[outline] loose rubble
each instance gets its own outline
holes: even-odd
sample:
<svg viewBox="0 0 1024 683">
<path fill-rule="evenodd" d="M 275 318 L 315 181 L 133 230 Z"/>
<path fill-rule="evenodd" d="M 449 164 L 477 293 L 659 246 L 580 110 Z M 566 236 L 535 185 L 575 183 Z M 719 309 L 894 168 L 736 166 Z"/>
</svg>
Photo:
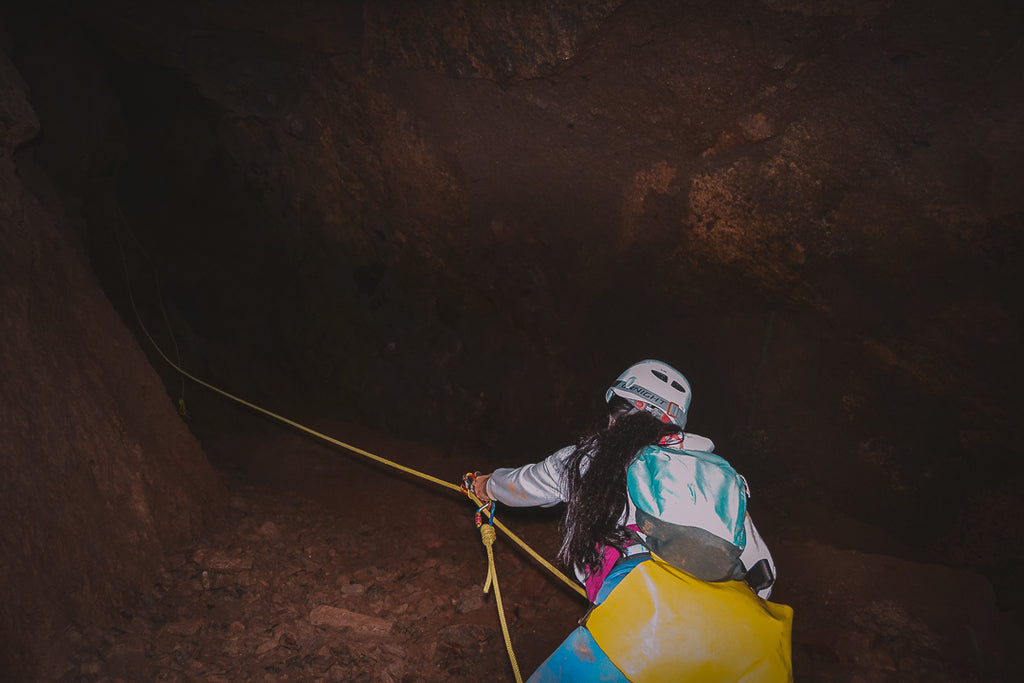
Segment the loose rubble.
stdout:
<svg viewBox="0 0 1024 683">
<path fill-rule="evenodd" d="M 357 462 L 292 435 L 207 445 L 233 494 L 227 516 L 202 539 L 170 557 L 150 589 L 125 602 L 111 623 L 69 626 L 53 646 L 54 679 L 62 683 L 287 681 L 420 683 L 459 680 L 514 681 L 492 595 L 482 593 L 488 565 L 468 500 Z M 1008 615 L 1000 616 L 991 603 L 991 586 L 971 572 L 840 550 L 811 541 L 781 540 L 774 545 L 781 576 L 774 598 L 795 608 L 793 647 L 796 680 L 954 683 L 1010 680 L 1024 637 Z M 587 604 L 499 535 L 495 553 L 504 606 L 519 667 L 528 676 L 576 624 Z M 555 513 L 536 517 L 506 508 L 504 521 L 545 557 L 553 557 L 558 531 Z M 419 463 L 431 473 L 446 471 L 450 464 L 440 457 Z"/>
<path fill-rule="evenodd" d="M 69 654 L 56 680 L 71 682 L 160 681 L 435 681 L 469 679 L 481 671 L 488 681 L 514 680 L 491 594 L 482 593 L 487 559 L 473 522 L 473 508 L 466 500 L 398 482 L 404 513 L 375 492 L 389 474 L 335 461 L 316 481 L 334 481 L 353 490 L 338 499 L 348 507 L 327 506 L 292 490 L 277 490 L 239 480 L 228 481 L 233 493 L 229 513 L 216 530 L 191 547 L 167 559 L 165 570 L 152 587 L 120 610 L 115 623 L 67 628 L 58 650 Z M 582 613 L 580 602 L 546 580 L 523 558 L 507 546 L 497 549 L 507 617 L 523 667 L 535 667 Z M 541 583 L 542 594 L 524 585 Z M 357 480 L 368 476 L 373 486 Z"/>
</svg>

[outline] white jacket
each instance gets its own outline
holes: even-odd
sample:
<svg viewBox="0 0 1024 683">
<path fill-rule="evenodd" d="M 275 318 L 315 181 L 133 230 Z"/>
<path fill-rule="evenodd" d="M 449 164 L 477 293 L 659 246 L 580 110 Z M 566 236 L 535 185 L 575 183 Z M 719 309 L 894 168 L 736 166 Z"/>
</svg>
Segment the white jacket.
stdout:
<svg viewBox="0 0 1024 683">
<path fill-rule="evenodd" d="M 486 488 L 488 497 L 511 507 L 550 507 L 566 501 L 565 478 L 562 474 L 565 462 L 575 450 L 575 446 L 568 446 L 557 451 L 542 461 L 515 468 L 500 468 L 495 470 L 487 481 Z M 740 557 L 745 567 L 751 567 L 762 559 L 767 560 L 774 576 L 776 569 L 771 554 L 753 523 L 748 513 L 745 518 L 746 545 Z M 684 432 L 680 449 L 713 452 L 714 444 L 709 438 Z M 627 499 L 627 508 L 620 519 L 620 524 L 624 526 L 635 524 L 635 506 Z M 771 586 L 758 592 L 761 598 L 767 599 L 771 592 Z M 643 546 L 630 546 L 630 554 L 643 551 Z M 581 583 L 585 577 L 580 567 L 574 569 Z"/>
</svg>

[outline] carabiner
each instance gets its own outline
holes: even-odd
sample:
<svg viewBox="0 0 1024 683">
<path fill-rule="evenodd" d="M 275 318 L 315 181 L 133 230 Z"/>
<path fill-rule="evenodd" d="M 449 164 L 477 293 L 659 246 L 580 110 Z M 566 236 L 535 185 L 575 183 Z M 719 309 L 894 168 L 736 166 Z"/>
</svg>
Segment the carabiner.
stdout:
<svg viewBox="0 0 1024 683">
<path fill-rule="evenodd" d="M 475 523 L 478 528 L 484 524 L 483 517 L 483 511 L 488 509 L 487 516 L 487 523 L 493 526 L 494 524 L 495 504 L 493 500 L 483 505 L 477 509 L 475 516 Z"/>
<path fill-rule="evenodd" d="M 474 492 L 474 483 L 476 478 L 480 475 L 479 471 L 475 472 L 469 472 L 464 475 L 461 486 L 462 491 L 468 495 L 473 494 Z"/>
</svg>

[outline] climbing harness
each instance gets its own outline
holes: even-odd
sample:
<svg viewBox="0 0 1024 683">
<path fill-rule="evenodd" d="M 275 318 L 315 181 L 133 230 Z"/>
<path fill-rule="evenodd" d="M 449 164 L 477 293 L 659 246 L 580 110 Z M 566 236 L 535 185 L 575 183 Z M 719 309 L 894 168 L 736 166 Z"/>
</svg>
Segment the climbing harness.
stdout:
<svg viewBox="0 0 1024 683">
<path fill-rule="evenodd" d="M 458 492 L 465 493 L 478 507 L 475 514 L 475 520 L 488 556 L 488 575 L 483 589 L 486 594 L 493 584 L 495 600 L 507 650 L 517 683 L 523 683 L 513 650 L 502 604 L 493 555 L 493 546 L 496 539 L 495 527 L 500 529 L 525 552 L 564 583 L 582 596 L 587 597 L 584 589 L 565 575 L 526 544 L 523 540 L 494 518 L 495 505 L 484 503 L 473 493 L 472 482 L 479 473 L 470 473 L 465 476 L 460 486 L 392 461 L 326 435 L 238 397 L 187 372 L 179 363 L 172 360 L 157 343 L 146 327 L 136 306 L 131 287 L 127 264 L 121 242 L 118 238 L 128 291 L 129 300 L 138 324 L 144 335 L 162 359 L 182 376 L 228 399 L 316 438 L 363 456 L 378 463 Z M 184 386 L 176 405 L 182 417 L 188 417 L 184 401 Z M 170 326 L 164 311 L 164 322 Z"/>
</svg>

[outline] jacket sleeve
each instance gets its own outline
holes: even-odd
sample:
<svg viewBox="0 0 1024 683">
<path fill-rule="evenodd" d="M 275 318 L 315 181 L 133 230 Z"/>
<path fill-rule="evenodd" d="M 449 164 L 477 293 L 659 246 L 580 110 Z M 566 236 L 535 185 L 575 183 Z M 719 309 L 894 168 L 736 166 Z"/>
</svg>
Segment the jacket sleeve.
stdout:
<svg viewBox="0 0 1024 683">
<path fill-rule="evenodd" d="M 773 578 L 777 576 L 774 561 L 767 546 L 755 527 L 749 514 L 747 514 L 744 523 L 746 538 L 746 544 L 740 558 L 745 568 L 749 568 L 761 560 L 766 560 L 771 571 Z M 764 599 L 768 599 L 772 590 L 772 585 L 759 591 L 758 595 Z"/>
<path fill-rule="evenodd" d="M 500 468 L 495 470 L 487 482 L 487 492 L 489 497 L 511 507 L 527 507 L 532 506 L 551 507 L 565 500 L 564 480 L 562 474 L 565 461 L 575 450 L 575 446 L 569 446 L 556 452 L 541 462 L 526 465 L 516 468 Z"/>
</svg>

